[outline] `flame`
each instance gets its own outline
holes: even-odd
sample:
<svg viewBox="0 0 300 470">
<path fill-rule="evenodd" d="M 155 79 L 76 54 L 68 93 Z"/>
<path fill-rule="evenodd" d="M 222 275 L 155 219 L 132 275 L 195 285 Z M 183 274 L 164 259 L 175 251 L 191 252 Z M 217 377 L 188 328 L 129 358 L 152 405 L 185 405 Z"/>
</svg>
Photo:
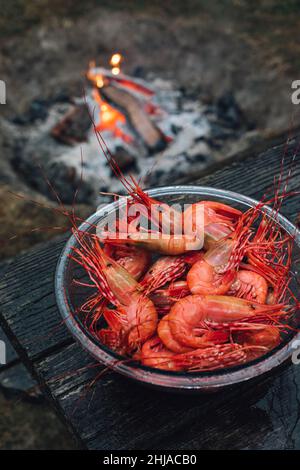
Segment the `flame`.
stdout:
<svg viewBox="0 0 300 470">
<path fill-rule="evenodd" d="M 113 75 L 118 75 L 120 72 L 120 68 L 118 67 L 113 67 L 111 71 Z"/>
<path fill-rule="evenodd" d="M 125 142 L 130 143 L 133 141 L 132 137 L 126 134 L 119 126 L 126 123 L 126 119 L 124 115 L 119 111 L 113 107 L 107 102 L 103 100 L 99 93 L 97 89 L 93 89 L 93 97 L 99 106 L 100 116 L 100 122 L 96 129 L 99 131 L 103 131 L 108 130 L 113 133 L 114 136 L 122 138 Z"/>
<path fill-rule="evenodd" d="M 113 54 L 110 60 L 110 65 L 113 67 L 119 66 L 120 62 L 121 64 L 122 59 L 123 59 L 121 54 L 120 53 L 117 53 Z"/>
<path fill-rule="evenodd" d="M 95 79 L 96 81 L 96 85 L 98 88 L 102 88 L 104 85 L 104 80 L 102 75 L 96 75 Z"/>
<path fill-rule="evenodd" d="M 94 85 L 92 93 L 94 99 L 98 105 L 99 113 L 99 123 L 96 127 L 98 131 L 110 131 L 115 137 L 123 139 L 123 142 L 132 143 L 134 138 L 130 135 L 125 133 L 122 128 L 126 123 L 126 117 L 120 111 L 109 104 L 101 95 L 100 89 L 109 84 L 112 77 L 102 69 L 97 69 L 94 61 L 89 62 L 89 68 L 86 74 L 87 77 Z M 111 57 L 110 61 L 111 69 L 111 74 L 116 76 L 120 74 L 120 65 L 123 59 L 122 55 L 119 53 L 114 53 Z"/>
<path fill-rule="evenodd" d="M 117 75 L 120 73 L 121 69 L 120 70 L 120 65 L 123 60 L 123 58 L 121 54 L 119 53 L 114 53 L 111 58 L 110 60 L 110 64 L 112 68 L 111 71 L 113 75 Z"/>
<path fill-rule="evenodd" d="M 102 74 L 98 73 L 96 73 L 95 64 L 94 62 L 90 62 L 90 66 L 86 74 L 87 78 L 99 88 L 102 88 L 105 84 L 105 78 Z"/>
<path fill-rule="evenodd" d="M 95 73 L 96 65 L 95 61 L 90 61 L 89 65 L 89 69 L 87 72 L 87 78 L 95 84 L 98 88 L 102 88 L 106 84 L 106 80 L 104 76 L 99 73 Z M 110 62 L 109 62 L 112 68 L 111 69 L 111 73 L 116 76 L 120 74 L 121 70 L 120 65 L 123 60 L 123 56 L 119 53 L 114 53 L 111 57 Z"/>
</svg>

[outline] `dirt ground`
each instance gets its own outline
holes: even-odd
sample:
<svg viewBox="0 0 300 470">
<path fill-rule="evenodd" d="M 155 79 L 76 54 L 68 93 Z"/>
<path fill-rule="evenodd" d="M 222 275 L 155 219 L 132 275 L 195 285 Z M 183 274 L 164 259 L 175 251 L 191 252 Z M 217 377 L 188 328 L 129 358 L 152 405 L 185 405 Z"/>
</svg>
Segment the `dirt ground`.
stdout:
<svg viewBox="0 0 300 470">
<path fill-rule="evenodd" d="M 0 393 L 0 408 L 1 412 L 0 429 L 0 449 L 15 450 L 25 449 L 30 450 L 50 450 L 68 449 L 77 448 L 72 438 L 67 432 L 54 413 L 43 403 L 35 404 L 16 398 L 7 399 Z"/>
<path fill-rule="evenodd" d="M 233 90 L 241 106 L 259 127 L 273 130 L 288 126 L 292 110 L 290 95 L 291 81 L 296 79 L 300 69 L 298 36 L 300 7 L 297 1 L 219 1 L 209 2 L 202 0 L 174 1 L 158 2 L 118 1 L 106 2 L 89 0 L 82 5 L 77 1 L 17 1 L 5 2 L 4 10 L 10 19 L 3 27 L 1 54 L 0 77 L 7 82 L 8 103 L 4 113 L 15 113 L 25 109 L 33 98 L 53 96 L 64 89 L 79 91 L 88 62 L 93 59 L 104 65 L 113 51 L 120 51 L 125 54 L 124 71 L 131 73 L 138 67 L 147 72 L 152 72 L 162 77 L 175 78 L 179 85 L 198 90 L 206 96 L 214 97 L 229 89 Z"/>
<path fill-rule="evenodd" d="M 203 0 L 171 1 L 162 2 L 158 1 L 103 1 L 89 0 L 83 3 L 76 0 L 34 0 L 12 0 L 1 5 L 2 16 L 0 20 L 0 78 L 7 83 L 7 104 L 1 107 L 0 129 L 0 179 L 14 189 L 23 191 L 25 182 L 18 179 L 10 167 L 12 152 L 8 137 L 7 127 L 1 122 L 1 118 L 10 119 L 26 111 L 33 99 L 50 99 L 62 93 L 81 95 L 84 82 L 84 74 L 91 59 L 100 64 L 106 64 L 113 51 L 121 51 L 125 56 L 124 71 L 129 73 L 152 74 L 176 80 L 179 86 L 195 91 L 206 101 L 213 100 L 226 91 L 232 90 L 240 106 L 249 120 L 254 123 L 263 136 L 270 136 L 291 126 L 292 120 L 296 125 L 298 108 L 291 103 L 291 82 L 300 76 L 300 46 L 297 40 L 300 23 L 300 4 L 293 0 L 280 1 L 268 0 L 248 2 L 240 0 L 231 0 L 208 2 Z M 9 210 L 2 210 L 0 214 L 1 226 L 17 229 L 18 234 L 43 225 L 45 216 L 36 209 L 27 204 L 25 217 L 18 219 L 17 228 L 14 220 L 25 204 L 15 198 L 15 211 L 10 196 L 3 190 L 1 194 L 2 201 L 8 201 Z M 10 250 L 1 250 L 5 256 L 17 253 L 22 245 L 14 242 Z M 36 243 L 37 238 L 36 234 L 26 238 L 25 246 Z"/>
<path fill-rule="evenodd" d="M 300 78 L 300 44 L 298 40 L 300 24 L 300 3 L 296 0 L 264 0 L 260 1 L 228 0 L 143 1 L 133 0 L 122 1 L 70 0 L 0 0 L 0 78 L 7 83 L 7 104 L 1 107 L 1 118 L 10 119 L 26 110 L 33 99 L 50 99 L 62 92 L 80 94 L 89 60 L 95 60 L 99 64 L 106 64 L 113 51 L 119 51 L 125 55 L 124 71 L 130 73 L 138 72 L 142 75 L 152 73 L 163 78 L 176 79 L 179 86 L 195 91 L 206 101 L 214 100 L 225 91 L 232 90 L 240 106 L 248 117 L 265 136 L 273 135 L 297 123 L 297 107 L 291 104 L 291 82 Z M 7 143 L 5 126 L 0 125 L 0 180 L 7 185 L 1 189 L 0 228 L 1 241 L 0 257 L 12 256 L 49 235 L 30 231 L 36 227 L 65 224 L 61 216 L 46 215 L 45 210 L 12 196 L 7 190 L 26 191 L 24 181 L 19 181 L 10 166 L 11 150 Z M 0 396 L 0 444 L 2 448 L 70 448 L 73 444 L 53 414 L 44 405 L 38 406 L 20 401 L 16 404 Z M 25 231 L 26 237 L 11 240 L 9 250 L 7 240 L 14 234 L 21 235 Z M 82 210 L 83 217 L 92 209 L 85 206 Z"/>
</svg>

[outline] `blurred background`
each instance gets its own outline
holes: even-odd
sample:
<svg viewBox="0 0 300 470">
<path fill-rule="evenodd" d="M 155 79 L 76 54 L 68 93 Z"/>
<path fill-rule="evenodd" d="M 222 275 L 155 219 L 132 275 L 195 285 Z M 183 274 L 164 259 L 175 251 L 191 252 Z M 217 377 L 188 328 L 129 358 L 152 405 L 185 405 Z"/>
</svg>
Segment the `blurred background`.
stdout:
<svg viewBox="0 0 300 470">
<path fill-rule="evenodd" d="M 54 197 L 44 175 L 54 182 L 63 202 L 71 208 L 74 192 L 82 180 L 77 209 L 79 216 L 86 217 L 111 192 L 120 192 L 121 188 L 113 177 L 98 147 L 91 125 L 90 114 L 125 174 L 129 172 L 141 177 L 146 188 L 175 181 L 188 181 L 190 175 L 199 174 L 223 159 L 234 158 L 239 153 L 262 148 L 275 139 L 284 140 L 289 130 L 298 128 L 297 107 L 291 103 L 291 83 L 300 78 L 300 44 L 298 38 L 300 23 L 300 3 L 296 0 L 255 0 L 251 2 L 240 0 L 168 0 L 162 1 L 120 0 L 9 0 L 0 0 L 0 79 L 6 83 L 6 104 L 0 106 L 0 190 L 1 196 L 0 219 L 0 260 L 15 256 L 21 251 L 57 234 L 56 230 L 34 230 L 38 227 L 67 227 L 67 222 L 63 216 L 40 205 L 55 206 Z M 14 378 L 0 373 L 0 448 L 72 448 L 74 444 L 66 431 L 41 397 L 36 386 L 22 368 Z M 41 205 L 31 204 L 30 199 L 38 201 Z"/>
</svg>

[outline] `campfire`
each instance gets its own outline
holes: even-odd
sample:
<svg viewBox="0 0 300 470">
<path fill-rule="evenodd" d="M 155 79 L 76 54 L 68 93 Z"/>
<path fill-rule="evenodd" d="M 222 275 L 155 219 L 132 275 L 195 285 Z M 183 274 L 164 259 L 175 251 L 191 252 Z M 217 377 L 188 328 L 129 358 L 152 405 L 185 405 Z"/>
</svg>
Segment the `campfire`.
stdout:
<svg viewBox="0 0 300 470">
<path fill-rule="evenodd" d="M 159 106 L 154 103 L 155 91 L 142 81 L 125 75 L 121 71 L 122 54 L 116 53 L 110 59 L 111 71 L 104 68 L 96 67 L 95 63 L 91 63 L 87 73 L 87 77 L 94 86 L 88 103 L 92 114 L 96 123 L 97 130 L 103 133 L 107 131 L 111 133 L 114 138 L 123 140 L 124 143 L 137 147 L 139 144 L 144 146 L 146 151 L 150 153 L 164 149 L 168 140 L 159 127 L 159 123 L 163 118 L 164 112 Z"/>
<path fill-rule="evenodd" d="M 86 74 L 85 97 L 59 96 L 49 102 L 36 101 L 32 111 L 15 119 L 12 125 L 14 134 L 19 136 L 14 152 L 13 164 L 17 172 L 22 173 L 33 187 L 53 198 L 37 169 L 37 163 L 42 165 L 46 174 L 55 183 L 64 203 L 72 202 L 74 192 L 83 176 L 78 201 L 97 204 L 103 200 L 103 192 L 119 192 L 123 189 L 100 154 L 100 150 L 91 121 L 92 116 L 96 127 L 103 137 L 107 146 L 124 173 L 129 172 L 149 187 L 171 183 L 203 169 L 213 162 L 229 153 L 236 142 L 243 141 L 248 125 L 232 94 L 228 93 L 214 103 L 203 102 L 196 91 L 180 89 L 175 81 L 162 79 L 149 73 L 142 78 L 124 73 L 126 59 L 119 53 L 113 53 L 107 67 L 98 66 L 93 62 L 89 64 Z"/>
</svg>

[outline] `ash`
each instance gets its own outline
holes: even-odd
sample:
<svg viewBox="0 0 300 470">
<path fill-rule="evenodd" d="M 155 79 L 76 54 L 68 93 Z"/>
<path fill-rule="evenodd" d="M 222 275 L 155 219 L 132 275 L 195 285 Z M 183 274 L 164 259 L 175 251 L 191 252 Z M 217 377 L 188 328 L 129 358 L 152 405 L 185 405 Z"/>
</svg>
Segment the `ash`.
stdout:
<svg viewBox="0 0 300 470">
<path fill-rule="evenodd" d="M 120 137 L 116 137 L 109 129 L 101 132 L 108 148 L 118 163 L 125 175 L 130 173 L 146 187 L 154 187 L 167 184 L 196 175 L 214 162 L 228 156 L 236 149 L 240 150 L 249 145 L 252 127 L 237 104 L 232 93 L 227 93 L 213 103 L 205 103 L 199 94 L 176 88 L 175 82 L 149 77 L 147 83 L 154 91 L 153 104 L 163 110 L 161 114 L 152 118 L 155 125 L 165 137 L 167 143 L 164 149 L 150 151 L 128 123 L 124 123 L 124 132 L 133 138 L 130 144 Z M 123 193 L 123 187 L 113 174 L 100 148 L 87 113 L 84 101 L 80 98 L 65 96 L 58 96 L 50 102 L 35 101 L 25 115 L 16 117 L 9 125 L 11 131 L 14 135 L 13 164 L 15 171 L 21 175 L 31 187 L 50 197 L 54 197 L 37 166 L 42 165 L 43 171 L 54 185 L 64 203 L 72 203 L 75 189 L 80 185 L 77 201 L 96 205 L 103 201 L 103 193 Z M 91 89 L 87 91 L 87 102 L 90 110 L 97 116 L 97 103 L 93 100 Z M 64 126 L 54 135 L 53 131 L 63 120 Z"/>
</svg>

